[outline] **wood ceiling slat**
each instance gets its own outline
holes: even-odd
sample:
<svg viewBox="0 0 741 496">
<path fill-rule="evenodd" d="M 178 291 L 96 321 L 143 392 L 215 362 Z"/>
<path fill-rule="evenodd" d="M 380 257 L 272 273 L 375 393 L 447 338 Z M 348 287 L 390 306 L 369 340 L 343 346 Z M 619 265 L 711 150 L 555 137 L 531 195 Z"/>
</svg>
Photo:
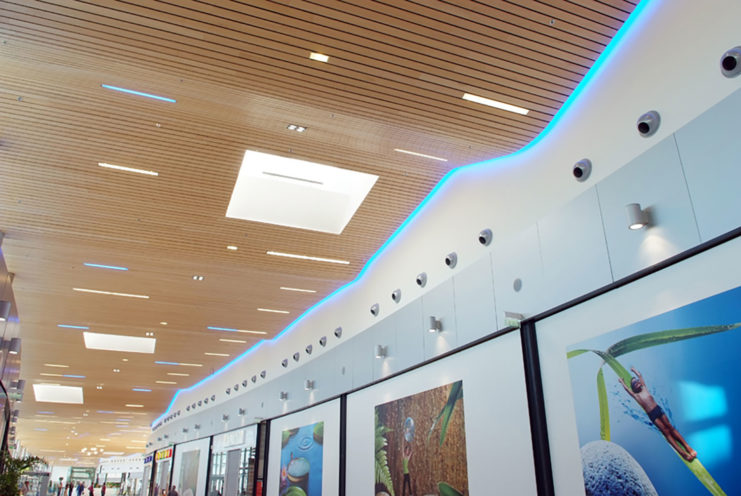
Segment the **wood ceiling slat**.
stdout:
<svg viewBox="0 0 741 496">
<path fill-rule="evenodd" d="M 415 122 L 423 120 L 439 122 L 439 119 L 434 119 L 434 115 L 427 111 L 433 107 L 424 107 L 418 106 L 417 114 L 408 112 L 402 112 L 393 107 L 400 107 L 399 101 L 388 102 L 392 107 L 386 110 L 386 112 L 379 112 L 379 108 L 384 109 L 383 101 L 375 100 L 359 94 L 354 94 L 354 96 L 361 100 L 367 107 L 369 114 L 376 113 L 387 116 L 389 111 L 397 115 L 415 116 Z M 454 127 L 461 125 L 454 120 L 451 121 L 448 116 L 444 122 Z M 487 134 L 488 139 L 506 139 L 506 137 L 502 136 Z M 308 102 L 317 95 L 308 93 L 306 97 Z M 476 105 L 477 115 L 483 115 L 486 110 L 482 111 L 478 109 L 479 105 Z M 459 105 L 455 105 L 456 110 L 460 111 Z M 498 124 L 494 120 L 494 126 L 498 128 Z M 279 78 L 280 81 L 285 81 L 287 78 Z M 518 141 L 523 144 L 528 141 Z M 490 132 L 492 128 L 488 128 L 487 131 Z M 511 126 L 507 128 L 511 130 Z"/>
<path fill-rule="evenodd" d="M 406 10 L 407 14 L 400 14 L 403 10 L 396 4 L 382 4 L 381 2 L 365 3 L 360 0 L 347 0 L 358 7 L 373 6 L 373 14 L 369 17 L 376 17 L 382 13 L 390 17 L 414 18 L 416 23 L 409 31 L 425 33 L 432 38 L 439 37 L 441 33 L 453 33 L 463 40 L 471 36 L 465 30 L 457 26 L 463 26 L 471 32 L 479 32 L 482 26 L 486 26 L 485 32 L 490 33 L 492 28 L 507 33 L 539 42 L 544 45 L 557 47 L 568 53 L 580 54 L 591 59 L 603 49 L 609 37 L 589 32 L 577 26 L 573 28 L 579 35 L 558 30 L 549 30 L 548 34 L 543 34 L 543 28 L 550 28 L 548 24 L 541 23 L 497 9 L 500 2 L 488 5 L 468 1 L 463 7 L 433 0 L 414 0 L 413 3 L 429 8 L 429 16 L 417 16 Z M 452 13 L 461 20 L 454 21 L 447 15 Z M 423 28 L 428 24 L 435 27 L 435 31 Z M 348 9 L 341 9 L 354 15 L 361 15 Z M 475 23 L 469 21 L 474 19 Z"/>
<path fill-rule="evenodd" d="M 562 0 L 510 0 L 502 5 L 509 3 L 515 4 L 523 8 L 538 12 L 544 15 L 551 17 L 556 23 L 567 19 L 570 24 L 577 24 L 590 25 L 590 30 L 601 32 L 609 32 L 612 37 L 619 28 L 620 28 L 627 17 L 629 13 L 615 9 L 606 14 L 604 8 L 598 11 L 586 7 L 577 3 L 567 3 Z M 595 0 L 591 0 L 592 5 Z"/>
</svg>

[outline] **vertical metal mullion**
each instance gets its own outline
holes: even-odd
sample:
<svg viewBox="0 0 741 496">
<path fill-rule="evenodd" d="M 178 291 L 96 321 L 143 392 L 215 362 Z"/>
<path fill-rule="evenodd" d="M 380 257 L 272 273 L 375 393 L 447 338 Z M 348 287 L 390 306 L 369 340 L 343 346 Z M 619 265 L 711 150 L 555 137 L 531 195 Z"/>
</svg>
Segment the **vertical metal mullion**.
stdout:
<svg viewBox="0 0 741 496">
<path fill-rule="evenodd" d="M 555 496 L 546 417 L 543 390 L 535 325 L 534 321 L 523 321 L 520 329 L 528 405 L 537 489 L 539 496 Z"/>
</svg>

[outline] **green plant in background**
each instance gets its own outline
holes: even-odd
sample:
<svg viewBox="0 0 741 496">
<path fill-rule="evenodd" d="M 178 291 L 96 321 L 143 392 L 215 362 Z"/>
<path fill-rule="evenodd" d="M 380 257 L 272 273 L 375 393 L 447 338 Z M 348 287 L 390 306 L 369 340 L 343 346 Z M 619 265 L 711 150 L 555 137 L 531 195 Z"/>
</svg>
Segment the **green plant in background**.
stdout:
<svg viewBox="0 0 741 496">
<path fill-rule="evenodd" d="M 45 465 L 46 461 L 41 458 L 33 456 L 28 456 L 21 458 L 13 458 L 8 452 L 2 452 L 3 471 L 0 475 L 0 495 L 7 496 L 14 496 L 20 493 L 18 487 L 21 473 L 37 465 Z"/>
<path fill-rule="evenodd" d="M 610 425 L 609 408 L 606 384 L 602 368 L 606 363 L 620 379 L 621 377 L 626 384 L 630 384 L 632 376 L 628 370 L 617 361 L 616 357 L 635 351 L 646 348 L 727 331 L 741 327 L 741 323 L 736 324 L 679 329 L 654 332 L 630 337 L 617 342 L 604 351 L 585 349 L 573 350 L 567 353 L 567 359 L 591 352 L 602 358 L 603 362 L 598 371 L 596 379 L 599 411 L 600 417 L 600 436 L 602 440 L 610 441 Z M 726 496 L 724 492 L 697 457 L 689 463 L 677 453 L 678 456 L 713 496 Z"/>
<path fill-rule="evenodd" d="M 375 414 L 375 483 L 384 485 L 391 496 L 395 496 L 392 478 L 388 464 L 386 448 L 388 441 L 385 435 L 393 430 L 380 423 L 378 412 L 376 409 Z"/>
<path fill-rule="evenodd" d="M 446 403 L 434 420 L 428 432 L 427 440 L 428 442 L 438 421 L 442 418 L 441 429 L 439 443 L 441 447 L 446 436 L 448 425 L 456 404 L 463 396 L 462 385 L 462 381 L 458 381 L 453 383 Z"/>
</svg>

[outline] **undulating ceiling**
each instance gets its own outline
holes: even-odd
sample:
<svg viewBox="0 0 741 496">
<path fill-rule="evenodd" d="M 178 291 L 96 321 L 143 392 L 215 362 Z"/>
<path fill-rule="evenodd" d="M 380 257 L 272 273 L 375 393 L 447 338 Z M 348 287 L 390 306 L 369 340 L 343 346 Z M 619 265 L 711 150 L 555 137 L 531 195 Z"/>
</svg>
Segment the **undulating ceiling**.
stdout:
<svg viewBox="0 0 741 496">
<path fill-rule="evenodd" d="M 28 380 L 17 437 L 33 452 L 59 464 L 94 464 L 99 456 L 142 452 L 150 422 L 165 409 L 176 389 L 195 383 L 259 340 L 276 335 L 306 309 L 355 276 L 369 258 L 448 171 L 455 167 L 514 152 L 532 140 L 549 122 L 632 11 L 635 2 L 616 0 L 446 2 L 434 0 L 128 1 L 6 0 L 0 3 L 0 229 L 6 233 L 3 247 L 20 313 L 23 344 L 22 377 Z M 246 149 L 295 158 L 378 176 L 377 182 L 340 235 L 226 218 L 226 210 Z M 154 354 L 85 349 L 82 327 L 89 332 L 156 338 Z M 40 382 L 83 387 L 83 405 L 35 402 L 32 385 Z M 528 109 L 526 116 L 462 99 L 467 93 Z M 268 250 L 349 261 L 339 264 L 270 256 Z M 171 102 L 110 90 L 103 84 L 171 98 Z M 157 176 L 101 167 L 99 162 L 156 172 Z M 77 291 L 73 288 L 146 296 L 139 298 Z M 263 334 L 210 330 L 208 326 L 255 331 Z M 327 63 L 310 59 L 312 52 L 329 56 Z M 127 270 L 99 268 L 84 263 L 116 266 Z M 303 133 L 287 128 L 290 124 L 306 127 Z"/>
</svg>

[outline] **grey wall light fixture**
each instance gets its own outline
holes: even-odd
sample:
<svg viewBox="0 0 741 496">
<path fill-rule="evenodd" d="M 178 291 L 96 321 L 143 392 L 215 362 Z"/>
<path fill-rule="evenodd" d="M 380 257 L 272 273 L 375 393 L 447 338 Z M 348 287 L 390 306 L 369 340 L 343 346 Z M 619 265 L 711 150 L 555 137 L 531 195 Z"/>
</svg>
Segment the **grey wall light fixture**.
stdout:
<svg viewBox="0 0 741 496">
<path fill-rule="evenodd" d="M 647 212 L 641 208 L 641 205 L 637 203 L 626 204 L 626 211 L 628 219 L 628 226 L 630 230 L 638 230 L 646 227 L 649 223 L 649 217 Z"/>
<path fill-rule="evenodd" d="M 315 387 L 315 382 L 314 380 L 306 379 L 304 385 L 305 390 L 313 390 Z"/>
<path fill-rule="evenodd" d="M 388 348 L 389 347 L 378 344 L 380 345 L 376 345 L 375 350 L 375 357 L 378 358 L 383 358 L 387 357 L 388 352 Z"/>
<path fill-rule="evenodd" d="M 284 401 L 288 399 L 288 392 L 282 391 L 281 391 L 279 396 L 280 398 L 280 400 Z"/>
<path fill-rule="evenodd" d="M 440 319 L 438 319 L 434 316 L 430 316 L 429 321 L 429 326 L 428 330 L 430 333 L 441 332 L 442 330 L 442 323 Z"/>
<path fill-rule="evenodd" d="M 11 307 L 11 302 L 6 300 L 0 300 L 0 321 L 5 321 L 9 318 Z"/>
<path fill-rule="evenodd" d="M 14 337 L 10 339 L 9 344 L 8 352 L 11 354 L 18 354 L 21 350 L 21 338 L 15 337 Z"/>
</svg>

